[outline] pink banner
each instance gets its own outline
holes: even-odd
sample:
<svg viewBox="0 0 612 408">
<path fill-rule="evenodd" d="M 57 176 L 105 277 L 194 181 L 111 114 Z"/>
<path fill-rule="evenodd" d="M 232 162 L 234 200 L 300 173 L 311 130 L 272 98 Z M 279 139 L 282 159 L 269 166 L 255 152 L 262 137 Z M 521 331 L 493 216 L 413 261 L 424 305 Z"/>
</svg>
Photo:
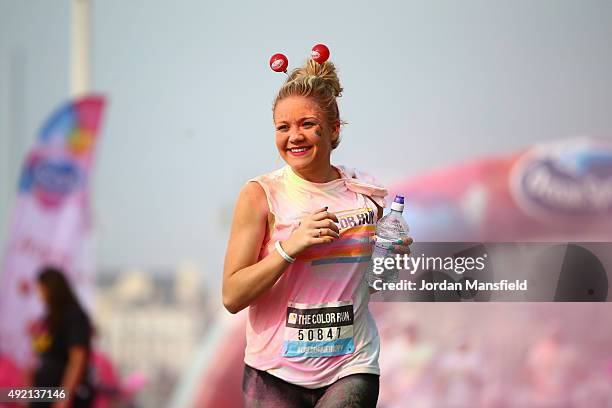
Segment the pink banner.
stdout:
<svg viewBox="0 0 612 408">
<path fill-rule="evenodd" d="M 46 265 L 54 265 L 65 271 L 84 307 L 88 308 L 91 302 L 91 283 L 93 272 L 93 256 L 90 237 L 90 179 L 99 125 L 105 102 L 101 96 L 88 96 L 62 106 L 43 126 L 35 145 L 26 157 L 19 181 L 19 188 L 0 277 L 0 353 L 9 356 L 20 366 L 27 365 L 31 352 L 28 330 L 30 323 L 42 314 L 42 305 L 36 294 L 36 281 L 39 270 Z"/>
<path fill-rule="evenodd" d="M 480 159 L 464 164 L 433 171 L 416 177 L 411 176 L 395 184 L 390 196 L 397 192 L 406 196 L 407 205 L 404 214 L 410 226 L 412 236 L 421 241 L 610 241 L 612 237 L 612 141 L 587 138 L 578 138 L 539 144 L 520 152 Z"/>
</svg>

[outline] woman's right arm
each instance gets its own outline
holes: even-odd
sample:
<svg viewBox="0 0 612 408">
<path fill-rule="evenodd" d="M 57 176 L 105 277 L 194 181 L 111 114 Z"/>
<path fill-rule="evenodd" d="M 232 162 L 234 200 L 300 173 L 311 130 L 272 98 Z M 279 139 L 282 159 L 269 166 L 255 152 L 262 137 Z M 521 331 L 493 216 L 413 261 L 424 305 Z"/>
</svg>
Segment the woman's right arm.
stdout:
<svg viewBox="0 0 612 408">
<path fill-rule="evenodd" d="M 268 206 L 264 191 L 259 184 L 252 182 L 246 184 L 241 191 L 235 208 L 230 235 L 225 257 L 222 294 L 224 307 L 231 313 L 236 313 L 245 308 L 264 291 L 273 285 L 289 264 L 274 250 L 258 263 L 257 260 L 266 232 L 268 212 Z"/>
<path fill-rule="evenodd" d="M 267 290 L 272 287 L 285 270 L 289 263 L 283 259 L 277 251 L 272 251 L 264 258 L 258 261 L 258 257 L 266 234 L 267 220 L 269 211 L 265 193 L 259 184 L 252 182 L 246 184 L 240 193 L 235 210 L 225 258 L 222 293 L 223 303 L 226 309 L 231 313 L 236 313 L 248 306 Z M 338 228 L 333 221 L 338 221 L 334 214 L 322 209 L 301 220 L 300 225 L 282 245 L 283 249 L 291 256 L 295 257 L 305 249 L 312 245 L 330 242 L 339 237 Z"/>
</svg>

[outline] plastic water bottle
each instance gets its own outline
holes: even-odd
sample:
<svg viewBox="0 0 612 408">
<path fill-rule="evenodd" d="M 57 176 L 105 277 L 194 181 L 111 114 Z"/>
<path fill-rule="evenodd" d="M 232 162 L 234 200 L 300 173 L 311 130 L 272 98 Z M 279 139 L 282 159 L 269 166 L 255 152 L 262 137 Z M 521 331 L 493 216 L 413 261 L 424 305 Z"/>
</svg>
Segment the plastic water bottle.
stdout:
<svg viewBox="0 0 612 408">
<path fill-rule="evenodd" d="M 408 236 L 409 228 L 407 223 L 402 215 L 404 207 L 404 197 L 397 194 L 391 206 L 391 211 L 377 222 L 376 229 L 376 242 L 373 251 L 372 258 L 367 273 L 367 279 L 369 286 L 373 286 L 375 280 L 380 280 L 383 282 L 398 282 L 399 272 L 395 267 L 391 268 L 384 268 L 384 263 L 378 260 L 379 269 L 382 264 L 383 271 L 380 273 L 375 273 L 374 263 L 376 259 L 391 257 L 396 257 L 391 251 L 392 245 L 397 245 L 396 241 Z"/>
</svg>

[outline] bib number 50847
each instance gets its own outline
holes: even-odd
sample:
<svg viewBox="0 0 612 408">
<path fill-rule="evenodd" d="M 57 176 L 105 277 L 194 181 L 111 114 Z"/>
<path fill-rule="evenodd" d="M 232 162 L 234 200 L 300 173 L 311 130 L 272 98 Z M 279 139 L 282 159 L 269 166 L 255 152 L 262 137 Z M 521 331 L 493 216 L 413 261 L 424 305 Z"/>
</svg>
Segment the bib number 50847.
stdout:
<svg viewBox="0 0 612 408">
<path fill-rule="evenodd" d="M 322 328 L 316 329 L 302 329 L 298 330 L 298 340 L 302 341 L 306 340 L 310 341 L 319 340 L 332 340 L 340 337 L 340 327 L 335 328 L 331 328 L 327 329 Z"/>
</svg>

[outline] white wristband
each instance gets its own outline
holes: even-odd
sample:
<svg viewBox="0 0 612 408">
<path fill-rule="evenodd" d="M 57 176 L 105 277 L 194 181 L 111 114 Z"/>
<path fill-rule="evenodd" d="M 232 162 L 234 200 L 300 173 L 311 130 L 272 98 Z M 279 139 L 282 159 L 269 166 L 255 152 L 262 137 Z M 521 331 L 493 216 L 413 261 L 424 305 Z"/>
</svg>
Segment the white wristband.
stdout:
<svg viewBox="0 0 612 408">
<path fill-rule="evenodd" d="M 296 260 L 296 259 L 288 255 L 283 249 L 280 243 L 280 241 L 276 241 L 275 243 L 275 247 L 277 251 L 281 256 L 284 260 L 290 263 L 294 263 Z"/>
</svg>

